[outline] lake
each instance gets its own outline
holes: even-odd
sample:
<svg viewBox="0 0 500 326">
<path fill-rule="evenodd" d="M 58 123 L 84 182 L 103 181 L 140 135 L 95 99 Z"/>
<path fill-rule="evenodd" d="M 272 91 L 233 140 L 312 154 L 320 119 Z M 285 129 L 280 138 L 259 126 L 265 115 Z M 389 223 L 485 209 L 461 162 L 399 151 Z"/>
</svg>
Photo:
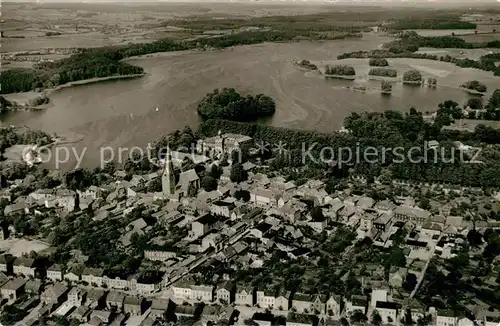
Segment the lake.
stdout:
<svg viewBox="0 0 500 326">
<path fill-rule="evenodd" d="M 317 43 L 305 42 L 297 43 L 265 44 L 237 47 L 220 51 L 162 53 L 126 60 L 130 63 L 144 67 L 148 75 L 138 79 L 106 82 L 69 88 L 54 92 L 51 96 L 52 103 L 46 110 L 33 112 L 15 112 L 6 114 L 1 118 L 4 124 L 24 125 L 52 133 L 81 135 L 85 139 L 77 144 L 77 151 L 87 147 L 83 162 L 86 167 L 98 165 L 100 161 L 100 148 L 109 146 L 114 148 L 138 146 L 142 147 L 162 135 L 185 126 L 196 128 L 199 121 L 196 112 L 196 105 L 204 95 L 216 88 L 233 87 L 241 92 L 264 93 L 274 98 L 277 104 L 276 114 L 265 123 L 275 126 L 331 132 L 339 129 L 344 118 L 352 112 L 394 110 L 407 110 L 412 107 L 425 111 L 434 110 L 440 102 L 451 99 L 459 103 L 465 102 L 469 95 L 455 87 L 467 80 L 478 79 L 487 85 L 490 92 L 499 80 L 489 72 L 471 69 L 461 69 L 451 64 L 426 60 L 406 59 L 388 60 L 401 74 L 408 69 L 419 69 L 425 77 L 437 77 L 440 88 L 436 89 L 395 84 L 392 96 L 383 96 L 378 93 L 362 93 L 344 89 L 349 85 L 362 84 L 375 88 L 380 87 L 380 82 L 368 81 L 366 75 L 368 71 L 367 60 L 353 59 L 343 60 L 343 64 L 354 64 L 358 76 L 356 81 L 328 80 L 297 68 L 292 64 L 292 60 L 308 59 L 321 66 L 328 63 L 337 63 L 336 56 L 345 52 L 373 49 L 390 40 L 386 35 L 368 34 L 362 39 L 332 41 Z"/>
</svg>

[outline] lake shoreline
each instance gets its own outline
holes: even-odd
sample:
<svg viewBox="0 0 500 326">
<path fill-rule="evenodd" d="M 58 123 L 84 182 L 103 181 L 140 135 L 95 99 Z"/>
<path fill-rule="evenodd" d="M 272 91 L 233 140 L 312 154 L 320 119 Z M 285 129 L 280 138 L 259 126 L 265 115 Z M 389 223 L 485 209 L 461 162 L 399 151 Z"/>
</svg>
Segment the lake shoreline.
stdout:
<svg viewBox="0 0 500 326">
<path fill-rule="evenodd" d="M 70 82 L 51 88 L 47 88 L 40 91 L 38 96 L 29 99 L 27 98 L 31 92 L 16 93 L 2 94 L 1 96 L 13 104 L 6 111 L 14 112 L 17 111 L 40 111 L 46 109 L 50 104 L 50 95 L 55 92 L 68 88 L 84 85 L 89 85 L 97 83 L 115 80 L 125 80 L 138 78 L 142 77 L 146 75 L 146 72 L 141 74 L 120 75 L 101 77 L 92 78 L 78 81 Z M 14 100 L 8 95 L 13 95 L 11 94 L 21 95 L 22 98 L 24 93 L 26 97 L 20 104 L 18 100 Z M 46 102 L 36 105 L 29 104 L 29 101 L 34 100 L 44 99 L 48 100 Z"/>
</svg>

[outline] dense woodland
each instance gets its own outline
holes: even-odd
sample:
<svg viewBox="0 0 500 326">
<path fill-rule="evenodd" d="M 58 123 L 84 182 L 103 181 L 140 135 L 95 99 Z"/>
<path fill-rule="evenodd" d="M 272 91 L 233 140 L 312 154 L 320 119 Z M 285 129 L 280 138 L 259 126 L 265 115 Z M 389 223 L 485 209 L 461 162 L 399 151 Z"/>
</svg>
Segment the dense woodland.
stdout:
<svg viewBox="0 0 500 326">
<path fill-rule="evenodd" d="M 456 18 L 453 17 L 448 20 L 440 19 L 430 19 L 408 20 L 401 20 L 390 24 L 385 28 L 395 30 L 420 29 L 434 30 L 451 29 L 449 30 L 460 29 L 474 29 L 478 26 L 473 23 L 460 20 L 458 17 Z"/>
<path fill-rule="evenodd" d="M 207 94 L 201 101 L 198 106 L 198 114 L 205 119 L 226 119 L 236 121 L 250 121 L 261 117 L 272 116 L 275 112 L 275 103 L 273 99 L 263 94 L 242 96 L 232 88 L 225 88 L 220 91 L 216 89 L 212 92 Z"/>
<path fill-rule="evenodd" d="M 213 136 L 215 131 L 239 133 L 273 144 L 285 143 L 288 149 L 285 154 L 279 154 L 270 166 L 274 169 L 282 171 L 291 171 L 296 168 L 300 168 L 301 173 L 289 172 L 295 180 L 302 178 L 341 178 L 351 173 L 358 173 L 371 177 L 389 174 L 391 179 L 403 179 L 424 182 L 431 182 L 459 184 L 470 186 L 500 187 L 500 153 L 497 148 L 488 144 L 500 143 L 500 131 L 480 124 L 473 133 L 441 130 L 443 126 L 451 124 L 453 120 L 461 117 L 461 109 L 458 104 L 452 101 L 448 101 L 440 105 L 436 120 L 431 124 L 424 120 L 422 114 L 413 109 L 405 114 L 393 111 L 382 113 L 358 114 L 354 113 L 345 120 L 345 127 L 350 130 L 350 134 L 326 134 L 310 131 L 293 130 L 254 124 L 233 122 L 225 120 L 207 120 L 200 125 L 200 135 Z M 442 144 L 443 154 L 439 154 L 436 162 L 423 161 L 424 152 L 414 154 L 413 162 L 408 159 L 396 162 L 396 155 L 389 154 L 383 162 L 371 163 L 361 160 L 355 164 L 331 167 L 331 163 L 318 163 L 313 160 L 303 163 L 301 150 L 304 143 L 307 149 L 315 143 L 318 144 L 310 151 L 314 157 L 319 157 L 320 148 L 329 147 L 336 149 L 340 147 L 350 148 L 354 152 L 358 145 L 362 151 L 368 146 L 379 148 L 393 148 L 401 146 L 406 154 L 410 147 L 424 148 L 424 141 L 437 140 Z M 483 147 L 480 159 L 484 164 L 466 164 L 467 154 L 464 158 L 456 157 L 451 162 L 451 155 L 459 156 L 459 153 L 453 151 L 454 146 L 452 142 L 456 140 Z M 420 157 L 422 162 L 414 163 Z M 492 101 L 500 101 L 497 97 Z"/>
</svg>

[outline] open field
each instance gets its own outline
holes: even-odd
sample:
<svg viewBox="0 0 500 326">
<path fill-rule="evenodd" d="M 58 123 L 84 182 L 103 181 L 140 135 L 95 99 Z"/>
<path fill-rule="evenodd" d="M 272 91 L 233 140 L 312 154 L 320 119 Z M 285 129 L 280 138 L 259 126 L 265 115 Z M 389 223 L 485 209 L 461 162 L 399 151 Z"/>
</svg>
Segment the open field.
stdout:
<svg viewBox="0 0 500 326">
<path fill-rule="evenodd" d="M 32 251 L 39 252 L 46 249 L 50 246 L 43 242 L 37 240 L 15 239 L 6 240 L 0 241 L 0 248 L 7 251 L 10 254 L 14 256 L 19 257 L 24 254 L 28 254 Z"/>
</svg>

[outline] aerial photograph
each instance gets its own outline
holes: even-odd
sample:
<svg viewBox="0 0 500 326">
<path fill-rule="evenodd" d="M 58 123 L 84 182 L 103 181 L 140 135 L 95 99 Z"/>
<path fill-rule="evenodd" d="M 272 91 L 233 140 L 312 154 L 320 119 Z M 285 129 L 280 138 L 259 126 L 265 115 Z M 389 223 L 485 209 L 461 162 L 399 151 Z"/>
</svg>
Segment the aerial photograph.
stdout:
<svg viewBox="0 0 500 326">
<path fill-rule="evenodd" d="M 500 0 L 13 0 L 0 2 L 0 326 L 209 326 L 224 325 L 287 326 L 500 326 Z"/>
</svg>

